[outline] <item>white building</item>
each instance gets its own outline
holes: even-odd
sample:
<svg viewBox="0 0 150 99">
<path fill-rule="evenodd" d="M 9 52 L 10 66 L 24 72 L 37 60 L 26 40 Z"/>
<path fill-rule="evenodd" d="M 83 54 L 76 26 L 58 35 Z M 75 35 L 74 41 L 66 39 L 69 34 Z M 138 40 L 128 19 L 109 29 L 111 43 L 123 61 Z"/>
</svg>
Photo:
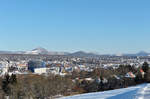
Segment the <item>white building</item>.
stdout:
<svg viewBox="0 0 150 99">
<path fill-rule="evenodd" d="M 39 74 L 44 74 L 49 72 L 49 68 L 35 68 L 34 71 L 34 73 Z"/>
</svg>

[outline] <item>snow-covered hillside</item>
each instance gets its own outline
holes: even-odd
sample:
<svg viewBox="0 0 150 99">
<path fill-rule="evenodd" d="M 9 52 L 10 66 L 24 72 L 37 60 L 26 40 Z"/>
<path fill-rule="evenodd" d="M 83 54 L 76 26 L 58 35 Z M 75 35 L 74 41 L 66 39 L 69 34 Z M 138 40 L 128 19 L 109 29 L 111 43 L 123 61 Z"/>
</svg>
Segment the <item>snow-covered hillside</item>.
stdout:
<svg viewBox="0 0 150 99">
<path fill-rule="evenodd" d="M 84 94 L 72 96 L 61 98 L 59 99 L 150 99 L 150 84 L 143 84 L 141 85 L 137 85 L 139 86 L 132 87 L 121 89 L 114 90 L 110 91 L 101 92 L 93 93 Z"/>
</svg>

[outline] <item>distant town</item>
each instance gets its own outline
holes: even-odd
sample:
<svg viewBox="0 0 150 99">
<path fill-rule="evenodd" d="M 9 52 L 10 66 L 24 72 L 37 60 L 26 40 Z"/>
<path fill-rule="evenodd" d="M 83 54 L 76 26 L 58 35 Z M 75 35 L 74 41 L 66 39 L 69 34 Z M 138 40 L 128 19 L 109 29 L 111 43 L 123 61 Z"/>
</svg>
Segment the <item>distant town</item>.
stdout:
<svg viewBox="0 0 150 99">
<path fill-rule="evenodd" d="M 30 73 L 37 74 L 46 74 L 51 73 L 57 75 L 62 75 L 60 76 L 68 75 L 72 74 L 73 71 L 92 71 L 96 68 L 113 68 L 113 69 L 117 68 L 121 65 L 130 65 L 138 68 L 138 67 L 142 66 L 143 63 L 146 62 L 150 63 L 150 56 L 145 56 L 144 52 L 140 54 L 138 54 L 138 56 L 133 55 L 123 56 L 101 55 L 97 55 L 90 53 L 85 53 L 80 51 L 75 53 L 69 54 L 56 53 L 56 52 L 51 55 L 48 55 L 48 51 L 46 49 L 42 48 L 36 48 L 30 52 L 26 52 L 26 54 L 16 53 L 10 53 L 4 52 L 0 54 L 0 74 L 1 76 L 7 74 L 5 73 L 12 74 L 26 74 Z"/>
<path fill-rule="evenodd" d="M 150 75 L 150 58 L 149 54 L 145 52 L 141 52 L 137 54 L 115 55 L 99 55 L 92 53 L 88 53 L 80 51 L 75 53 L 57 52 L 50 52 L 43 48 L 37 48 L 33 50 L 25 52 L 10 52 L 0 51 L 0 81 L 1 79 L 0 88 L 1 88 L 0 97 L 7 98 L 5 99 L 52 99 L 79 94 L 86 93 L 103 91 L 116 89 L 121 88 L 126 88 L 126 87 L 144 83 L 146 82 L 150 82 L 150 79 L 148 75 Z M 19 98 L 23 96 L 25 98 Z M 38 86 L 40 83 L 40 87 Z M 34 94 L 36 98 L 33 96 Z"/>
</svg>

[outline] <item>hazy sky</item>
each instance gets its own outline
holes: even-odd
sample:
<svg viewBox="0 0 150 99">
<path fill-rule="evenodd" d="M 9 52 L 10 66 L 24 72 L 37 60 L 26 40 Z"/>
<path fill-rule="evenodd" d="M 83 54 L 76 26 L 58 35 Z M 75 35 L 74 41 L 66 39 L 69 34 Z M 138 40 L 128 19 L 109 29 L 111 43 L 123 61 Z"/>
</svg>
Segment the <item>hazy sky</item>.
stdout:
<svg viewBox="0 0 150 99">
<path fill-rule="evenodd" d="M 80 50 L 86 51 L 99 52 L 100 54 L 109 53 L 134 53 L 143 50 L 150 52 L 150 0 L 0 0 L 0 50 L 30 50 L 36 47 L 40 46 L 53 51 L 67 51 L 72 52 Z"/>
</svg>

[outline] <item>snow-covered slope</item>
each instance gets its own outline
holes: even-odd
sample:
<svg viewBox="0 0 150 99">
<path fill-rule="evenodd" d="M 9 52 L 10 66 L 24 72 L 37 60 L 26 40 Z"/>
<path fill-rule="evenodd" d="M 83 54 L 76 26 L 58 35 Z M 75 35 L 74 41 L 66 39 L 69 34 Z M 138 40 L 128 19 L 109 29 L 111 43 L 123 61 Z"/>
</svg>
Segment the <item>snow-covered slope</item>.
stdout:
<svg viewBox="0 0 150 99">
<path fill-rule="evenodd" d="M 45 49 L 41 47 L 37 47 L 39 48 L 36 48 L 31 51 L 27 51 L 26 54 L 48 54 L 49 52 Z"/>
<path fill-rule="evenodd" d="M 91 93 L 78 95 L 72 96 L 61 98 L 59 99 L 150 99 L 150 84 L 143 84 L 141 85 L 137 85 L 139 86 L 132 87 L 121 89 L 114 90 L 110 91 L 101 92 Z"/>
<path fill-rule="evenodd" d="M 31 51 L 27 51 L 22 54 L 32 54 L 39 55 L 37 54 L 46 55 L 67 55 L 69 53 L 63 52 L 59 52 L 49 51 L 44 48 L 40 47 L 36 48 Z"/>
</svg>

